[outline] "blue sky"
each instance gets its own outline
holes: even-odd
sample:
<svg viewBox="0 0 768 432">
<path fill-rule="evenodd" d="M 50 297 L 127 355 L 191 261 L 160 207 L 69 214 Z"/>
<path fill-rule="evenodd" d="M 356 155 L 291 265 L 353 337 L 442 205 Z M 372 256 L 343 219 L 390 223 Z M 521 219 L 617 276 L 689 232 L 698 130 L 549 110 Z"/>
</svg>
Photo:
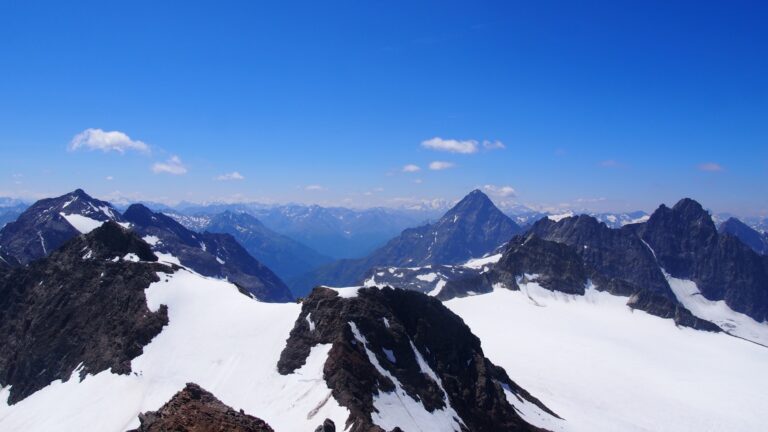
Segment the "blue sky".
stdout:
<svg viewBox="0 0 768 432">
<path fill-rule="evenodd" d="M 476 187 L 484 187 L 495 199 L 553 207 L 566 206 L 606 210 L 651 209 L 689 195 L 713 210 L 750 214 L 768 213 L 768 7 L 765 2 L 641 2 L 637 1 L 433 2 L 81 2 L 75 7 L 60 2 L 4 1 L 0 5 L 0 194 L 31 198 L 62 193 L 80 186 L 99 197 L 172 201 L 249 200 L 373 206 L 436 198 L 455 199 Z M 406 165 L 419 166 L 418 172 L 403 172 Z"/>
</svg>

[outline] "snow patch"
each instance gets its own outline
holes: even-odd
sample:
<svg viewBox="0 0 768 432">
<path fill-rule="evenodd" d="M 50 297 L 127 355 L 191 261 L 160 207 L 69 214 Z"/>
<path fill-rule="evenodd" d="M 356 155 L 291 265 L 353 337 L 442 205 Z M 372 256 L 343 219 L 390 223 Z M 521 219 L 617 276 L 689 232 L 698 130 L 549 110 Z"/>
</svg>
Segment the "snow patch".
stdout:
<svg viewBox="0 0 768 432">
<path fill-rule="evenodd" d="M 155 246 L 160 243 L 160 241 L 159 237 L 152 235 L 147 235 L 142 238 L 146 243 L 152 246 Z"/>
<path fill-rule="evenodd" d="M 768 347 L 768 323 L 761 323 L 744 314 L 732 310 L 724 300 L 713 301 L 704 297 L 694 281 L 675 278 L 662 269 L 671 289 L 680 303 L 697 317 L 710 321 L 716 324 L 728 333 L 763 345 Z"/>
<path fill-rule="evenodd" d="M 366 352 L 369 361 L 380 374 L 388 378 L 395 385 L 395 390 L 391 392 L 384 392 L 380 390 L 373 397 L 373 403 L 375 410 L 371 415 L 373 423 L 385 430 L 391 430 L 398 426 L 405 432 L 417 432 L 438 430 L 443 431 L 461 431 L 458 414 L 448 405 L 441 410 L 427 411 L 422 402 L 413 399 L 403 388 L 399 380 L 381 365 L 376 356 L 369 348 L 367 340 L 361 333 L 354 322 L 348 322 L 355 339 L 362 345 Z"/>
<path fill-rule="evenodd" d="M 61 216 L 73 227 L 81 233 L 84 234 L 88 233 L 101 226 L 105 222 L 100 221 L 77 214 L 70 214 L 60 213 Z"/>
</svg>

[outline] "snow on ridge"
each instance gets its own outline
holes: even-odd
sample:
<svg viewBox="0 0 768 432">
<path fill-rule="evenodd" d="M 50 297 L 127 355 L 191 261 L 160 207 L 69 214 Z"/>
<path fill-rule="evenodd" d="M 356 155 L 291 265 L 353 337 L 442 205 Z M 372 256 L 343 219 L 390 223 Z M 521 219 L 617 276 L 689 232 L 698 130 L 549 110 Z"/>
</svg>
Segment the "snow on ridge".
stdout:
<svg viewBox="0 0 768 432">
<path fill-rule="evenodd" d="M 66 382 L 57 381 L 12 406 L 6 405 L 10 387 L 0 389 L 0 430 L 48 431 L 53 430 L 92 430 L 120 432 L 137 427 L 139 413 L 156 410 L 189 382 L 195 382 L 236 410 L 241 409 L 266 421 L 276 430 L 293 431 L 312 430 L 327 417 L 343 426 L 350 412 L 337 404 L 323 377 L 323 369 L 331 344 L 321 344 L 313 347 L 304 365 L 292 374 L 282 376 L 277 372 L 276 363 L 302 306 L 294 303 L 279 304 L 255 302 L 243 295 L 230 283 L 182 269 L 171 274 L 159 273 L 160 281 L 152 284 L 145 290 L 150 311 L 167 304 L 169 322 L 131 363 L 132 374 L 117 375 L 108 370 L 94 375 L 87 375 L 81 382 L 76 374 Z"/>
<path fill-rule="evenodd" d="M 375 410 L 371 415 L 372 423 L 387 431 L 399 427 L 406 432 L 413 431 L 419 431 L 436 430 L 461 432 L 460 424 L 464 424 L 449 402 L 441 409 L 430 412 L 424 407 L 423 402 L 413 399 L 403 388 L 399 380 L 380 364 L 377 357 L 368 346 L 368 341 L 353 321 L 347 322 L 355 338 L 365 350 L 369 361 L 380 374 L 388 378 L 395 385 L 395 390 L 391 392 L 386 392 L 379 390 L 377 394 L 373 396 L 373 403 Z M 435 382 L 441 386 L 440 381 Z"/>
<path fill-rule="evenodd" d="M 662 269 L 669 285 L 679 302 L 693 314 L 699 318 L 715 323 L 727 333 L 768 347 L 768 322 L 758 322 L 747 315 L 737 312 L 730 308 L 724 300 L 713 301 L 705 298 L 698 288 L 696 283 L 690 280 L 675 278 Z"/>
<path fill-rule="evenodd" d="M 555 222 L 558 222 L 563 219 L 574 216 L 574 213 L 570 211 L 565 213 L 552 215 L 548 215 L 547 218 Z"/>
<path fill-rule="evenodd" d="M 463 267 L 471 268 L 476 269 L 480 269 L 484 266 L 497 263 L 501 258 L 503 254 L 499 253 L 479 258 L 469 259 L 466 263 L 462 264 Z"/>
<path fill-rule="evenodd" d="M 61 211 L 60 215 L 73 227 L 81 233 L 84 234 L 88 233 L 101 226 L 105 221 L 100 221 L 78 214 L 66 214 Z"/>
</svg>

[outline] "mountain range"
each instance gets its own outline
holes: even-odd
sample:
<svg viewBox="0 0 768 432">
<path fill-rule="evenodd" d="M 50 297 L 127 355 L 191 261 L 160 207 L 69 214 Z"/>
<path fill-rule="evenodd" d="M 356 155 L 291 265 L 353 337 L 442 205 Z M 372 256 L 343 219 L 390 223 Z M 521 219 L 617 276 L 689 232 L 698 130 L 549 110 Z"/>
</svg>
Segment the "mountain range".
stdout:
<svg viewBox="0 0 768 432">
<path fill-rule="evenodd" d="M 768 377 L 761 372 L 768 361 L 768 257 L 760 252 L 759 233 L 736 219 L 719 225 L 700 203 L 686 197 L 670 207 L 661 204 L 651 215 L 629 215 L 610 224 L 591 215 L 549 215 L 522 229 L 479 190 L 470 193 L 434 222 L 406 229 L 363 259 L 336 261 L 310 272 L 316 284 L 337 285 L 347 280 L 352 287 L 318 287 L 293 294 L 257 253 L 283 264 L 311 249 L 266 227 L 252 213 L 229 211 L 210 214 L 204 228 L 192 231 L 170 216 L 136 203 L 121 211 L 78 190 L 64 196 L 37 202 L 0 231 L 0 388 L 0 430 L 93 430 L 122 431 L 209 430 L 260 431 L 524 431 L 579 432 L 583 431 L 714 430 L 762 431 Z"/>
<path fill-rule="evenodd" d="M 252 257 L 229 234 L 199 233 L 192 232 L 165 215 L 153 212 L 141 204 L 133 204 L 122 214 L 108 203 L 93 198 L 80 189 L 59 197 L 40 200 L 32 205 L 19 216 L 17 220 L 8 224 L 0 230 L 0 252 L 4 262 L 14 261 L 23 266 L 47 256 L 68 241 L 97 228 L 107 221 L 113 221 L 140 234 L 149 242 L 156 251 L 169 255 L 168 259 L 193 269 L 203 275 L 230 279 L 243 289 L 260 299 L 271 301 L 289 301 L 292 296 L 287 286 L 272 271 Z"/>
<path fill-rule="evenodd" d="M 289 282 L 296 295 L 304 295 L 315 285 L 344 286 L 359 283 L 371 268 L 383 266 L 414 267 L 432 264 L 452 264 L 461 262 L 473 257 L 482 255 L 500 246 L 522 230 L 517 224 L 499 210 L 483 192 L 474 190 L 447 212 L 436 222 L 405 230 L 399 235 L 364 258 L 351 260 L 340 260 L 322 267 Z"/>
</svg>

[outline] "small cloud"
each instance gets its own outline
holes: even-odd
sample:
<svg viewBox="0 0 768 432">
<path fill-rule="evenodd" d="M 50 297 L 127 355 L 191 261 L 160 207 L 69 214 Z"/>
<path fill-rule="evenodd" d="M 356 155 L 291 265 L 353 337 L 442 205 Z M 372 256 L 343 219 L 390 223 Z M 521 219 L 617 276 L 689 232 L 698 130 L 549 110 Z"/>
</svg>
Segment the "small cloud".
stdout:
<svg viewBox="0 0 768 432">
<path fill-rule="evenodd" d="M 710 172 L 720 172 L 724 171 L 724 169 L 720 164 L 712 162 L 707 162 L 709 163 L 705 163 L 699 164 L 697 168 L 701 171 Z"/>
<path fill-rule="evenodd" d="M 411 173 L 420 171 L 421 168 L 418 166 L 414 164 L 407 164 L 409 165 L 405 165 L 402 169 L 402 172 Z"/>
<path fill-rule="evenodd" d="M 304 189 L 307 191 L 321 191 L 326 189 L 323 186 L 315 184 L 311 185 L 307 185 Z"/>
<path fill-rule="evenodd" d="M 624 166 L 616 160 L 610 159 L 609 160 L 605 160 L 601 161 L 599 165 L 602 167 L 607 168 L 618 168 Z"/>
<path fill-rule="evenodd" d="M 484 185 L 483 188 L 488 194 L 500 197 L 512 197 L 516 196 L 516 192 L 514 188 L 510 186 L 497 186 L 488 184 L 490 185 Z"/>
<path fill-rule="evenodd" d="M 485 139 L 482 143 L 483 147 L 487 150 L 492 150 L 505 149 L 506 147 L 501 141 L 497 140 L 492 141 L 486 140 Z"/>
<path fill-rule="evenodd" d="M 429 164 L 429 169 L 431 170 L 435 170 L 435 171 L 448 169 L 454 167 L 455 165 L 454 163 L 442 161 L 434 161 Z"/>
<path fill-rule="evenodd" d="M 105 131 L 101 129 L 93 128 L 89 128 L 78 134 L 72 139 L 68 147 L 69 151 L 75 151 L 80 149 L 95 150 L 100 150 L 104 152 L 114 151 L 122 154 L 129 150 L 134 150 L 143 153 L 149 153 L 150 149 L 148 145 L 141 141 L 131 139 L 128 135 L 123 132 L 117 131 Z"/>
<path fill-rule="evenodd" d="M 423 182 L 423 180 L 419 178 L 413 181 L 413 183 L 418 184 L 422 184 Z"/>
<path fill-rule="evenodd" d="M 238 172 L 234 171 L 235 172 L 227 173 L 223 174 L 216 177 L 215 176 L 215 180 L 220 181 L 236 181 L 243 180 L 246 178 Z"/>
<path fill-rule="evenodd" d="M 110 181 L 114 180 L 114 177 L 112 176 L 107 176 L 106 175 L 105 180 Z"/>
<path fill-rule="evenodd" d="M 557 148 L 556 150 L 555 148 L 554 155 L 557 157 L 562 157 L 567 155 L 568 153 L 566 149 L 562 148 Z"/>
<path fill-rule="evenodd" d="M 478 140 L 465 140 L 443 139 L 439 137 L 435 137 L 428 140 L 422 141 L 421 146 L 427 149 L 449 152 L 453 153 L 468 154 L 476 153 L 478 150 Z"/>
<path fill-rule="evenodd" d="M 169 158 L 166 162 L 162 163 L 159 162 L 154 164 L 152 167 L 152 171 L 155 173 L 165 173 L 175 175 L 182 175 L 187 173 L 187 169 L 182 162 L 178 156 L 174 155 Z"/>
</svg>

